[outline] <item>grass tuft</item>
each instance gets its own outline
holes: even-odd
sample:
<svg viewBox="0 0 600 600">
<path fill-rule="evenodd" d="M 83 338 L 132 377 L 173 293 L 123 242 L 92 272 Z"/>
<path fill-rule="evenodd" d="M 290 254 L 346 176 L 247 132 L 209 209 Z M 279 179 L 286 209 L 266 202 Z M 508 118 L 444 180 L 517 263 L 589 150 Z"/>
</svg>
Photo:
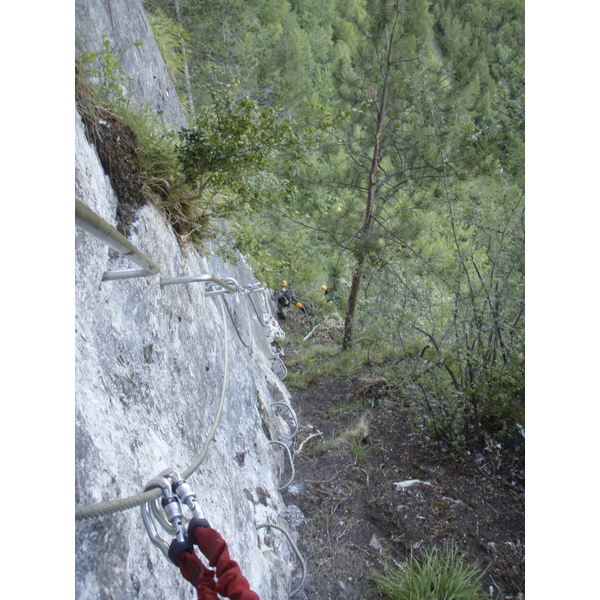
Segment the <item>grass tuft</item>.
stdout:
<svg viewBox="0 0 600 600">
<path fill-rule="evenodd" d="M 412 554 L 403 569 L 389 569 L 383 574 L 378 574 L 373 577 L 378 592 L 386 599 L 395 600 L 482 600 L 486 597 L 483 591 L 481 580 L 484 574 L 466 563 L 464 558 L 453 546 L 445 550 L 439 550 L 435 548 L 425 553 L 424 557 L 419 561 Z"/>
<path fill-rule="evenodd" d="M 354 350 L 343 352 L 338 345 L 324 344 L 315 344 L 307 347 L 303 347 L 288 361 L 288 365 L 298 367 L 298 371 L 290 374 L 289 381 L 294 386 L 303 388 L 316 381 L 323 375 L 329 375 L 337 377 L 348 377 L 357 376 L 362 370 L 365 358 L 360 352 Z"/>
</svg>

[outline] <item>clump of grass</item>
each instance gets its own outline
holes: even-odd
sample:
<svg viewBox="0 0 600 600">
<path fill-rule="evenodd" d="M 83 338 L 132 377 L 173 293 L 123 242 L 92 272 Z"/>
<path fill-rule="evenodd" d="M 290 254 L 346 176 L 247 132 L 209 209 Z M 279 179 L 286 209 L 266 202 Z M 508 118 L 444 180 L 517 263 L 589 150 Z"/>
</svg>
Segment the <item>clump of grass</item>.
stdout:
<svg viewBox="0 0 600 600">
<path fill-rule="evenodd" d="M 184 77 L 185 59 L 181 49 L 189 42 L 190 35 L 185 28 L 169 18 L 163 10 L 157 7 L 147 13 L 148 19 L 154 34 L 157 45 L 162 56 L 170 76 L 176 85 L 182 86 L 184 82 Z"/>
<path fill-rule="evenodd" d="M 467 564 L 464 557 L 453 546 L 444 550 L 433 549 L 425 553 L 423 559 L 417 560 L 412 554 L 402 569 L 389 569 L 383 574 L 378 574 L 373 577 L 378 592 L 385 598 L 391 600 L 438 600 L 442 599 L 465 600 L 481 600 L 485 599 L 481 580 L 484 573 Z"/>
<path fill-rule="evenodd" d="M 288 383 L 299 388 L 304 388 L 317 380 L 323 375 L 327 373 L 325 365 L 331 361 L 340 351 L 338 347 L 329 345 L 316 344 L 311 346 L 302 348 L 287 361 L 289 366 L 298 367 L 298 371 L 289 373 L 288 378 Z"/>
<path fill-rule="evenodd" d="M 332 357 L 339 353 L 339 348 L 335 346 L 322 344 L 316 344 L 304 347 L 299 347 L 291 362 L 298 364 L 310 364 Z"/>
<path fill-rule="evenodd" d="M 356 422 L 351 425 L 337 438 L 340 443 L 348 443 L 352 444 L 356 442 L 364 443 L 369 437 L 371 417 L 369 413 L 364 413 Z"/>
<path fill-rule="evenodd" d="M 182 240 L 188 239 L 199 245 L 212 234 L 211 223 L 203 212 L 203 204 L 188 201 L 186 195 L 190 192 L 182 182 L 181 170 L 176 150 L 176 139 L 156 113 L 147 107 L 138 107 L 120 93 L 122 77 L 119 64 L 106 44 L 103 52 L 92 55 L 84 53 L 75 57 L 77 107 L 82 117 L 89 143 L 94 144 L 119 200 L 120 210 L 129 205 L 133 211 L 149 200 L 162 211 Z M 98 70 L 94 60 L 99 60 L 102 69 Z"/>
<path fill-rule="evenodd" d="M 352 350 L 343 352 L 338 345 L 314 344 L 300 349 L 288 363 L 291 366 L 300 366 L 300 372 L 291 374 L 289 380 L 291 384 L 297 387 L 305 387 L 317 380 L 324 375 L 329 375 L 337 377 L 349 377 L 358 375 L 363 367 L 365 358 L 362 352 Z"/>
<path fill-rule="evenodd" d="M 371 416 L 366 412 L 354 423 L 344 430 L 344 431 L 334 442 L 335 445 L 340 444 L 348 445 L 351 453 L 357 462 L 366 456 L 370 450 L 368 446 L 368 438 L 370 431 L 370 426 Z"/>
<path fill-rule="evenodd" d="M 353 394 L 346 394 L 346 401 L 336 406 L 329 409 L 326 414 L 328 419 L 336 420 L 339 417 L 365 408 L 365 403 L 363 399 Z"/>
<path fill-rule="evenodd" d="M 311 448 L 310 455 L 317 457 L 329 450 L 344 445 L 349 447 L 350 453 L 354 456 L 357 461 L 365 456 L 371 449 L 367 446 L 369 437 L 371 417 L 369 413 L 364 413 L 358 420 L 348 427 L 339 436 L 320 440 Z"/>
</svg>

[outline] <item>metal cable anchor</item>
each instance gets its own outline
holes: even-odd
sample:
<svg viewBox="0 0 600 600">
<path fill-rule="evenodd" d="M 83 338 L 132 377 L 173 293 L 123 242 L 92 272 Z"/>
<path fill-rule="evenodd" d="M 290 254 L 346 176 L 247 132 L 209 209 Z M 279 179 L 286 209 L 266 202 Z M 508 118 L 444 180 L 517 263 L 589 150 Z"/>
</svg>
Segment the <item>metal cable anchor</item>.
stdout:
<svg viewBox="0 0 600 600">
<path fill-rule="evenodd" d="M 183 515 L 181 503 L 185 504 L 195 517 L 204 518 L 203 513 L 189 484 L 173 469 L 168 468 L 147 483 L 144 489 L 145 492 L 158 487 L 163 491 L 162 496 L 153 501 L 142 504 L 140 508 L 143 521 L 150 540 L 165 556 L 169 560 L 169 550 L 170 544 L 159 535 L 156 522 L 169 534 L 181 542 L 187 541 L 183 520 Z"/>
<path fill-rule="evenodd" d="M 274 362 L 272 366 L 272 371 L 278 376 L 281 381 L 285 380 L 287 373 L 287 369 L 284 363 L 278 355 L 276 356 L 269 357 L 269 360 L 273 360 Z"/>
<path fill-rule="evenodd" d="M 290 406 L 283 402 L 277 402 L 272 404 L 273 407 L 280 407 L 285 410 L 289 411 L 291 417 L 293 421 L 294 427 L 294 432 L 289 436 L 293 439 L 298 432 L 299 426 L 297 418 L 295 414 L 292 410 Z"/>
<path fill-rule="evenodd" d="M 186 283 L 205 282 L 205 295 L 208 296 L 221 295 L 227 293 L 232 293 L 237 292 L 239 287 L 237 281 L 233 278 L 228 278 L 221 280 L 212 275 L 198 275 L 194 276 L 184 276 L 160 279 L 160 285 L 161 287 L 169 285 L 173 285 Z"/>
<path fill-rule="evenodd" d="M 280 491 L 286 490 L 293 481 L 295 476 L 295 470 L 292 453 L 288 445 L 281 441 L 270 440 L 268 444 L 273 444 L 281 446 L 285 449 L 289 458 L 292 473 L 290 478 L 288 482 L 284 486 L 277 488 L 279 492 Z"/>
<path fill-rule="evenodd" d="M 244 286 L 239 286 L 238 291 L 243 292 L 241 293 L 249 294 L 254 292 L 263 291 L 267 289 L 266 284 L 260 283 L 254 284 L 248 284 Z"/>
</svg>

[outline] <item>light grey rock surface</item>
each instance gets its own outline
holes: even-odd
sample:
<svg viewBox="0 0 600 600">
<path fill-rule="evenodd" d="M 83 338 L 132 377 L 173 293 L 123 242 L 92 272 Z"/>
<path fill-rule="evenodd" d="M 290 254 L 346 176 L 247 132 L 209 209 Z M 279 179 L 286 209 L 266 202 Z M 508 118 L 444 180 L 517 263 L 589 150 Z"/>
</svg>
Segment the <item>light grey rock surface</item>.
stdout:
<svg viewBox="0 0 600 600">
<path fill-rule="evenodd" d="M 119 256 L 87 232 L 75 229 L 75 421 L 76 428 L 75 505 L 79 506 L 138 495 L 148 481 L 170 466 L 183 473 L 199 455 L 217 413 L 224 377 L 226 381 L 225 405 L 217 431 L 203 464 L 188 480 L 213 527 L 228 541 L 231 553 L 262 600 L 285 599 L 293 585 L 298 566 L 285 537 L 277 529 L 257 529 L 258 524 L 273 523 L 290 530 L 284 517 L 285 506 L 277 489 L 289 480 L 290 469 L 282 447 L 268 443 L 290 433 L 290 423 L 271 405 L 279 401 L 289 405 L 289 392 L 272 370 L 271 347 L 267 336 L 281 332 L 265 330 L 263 312 L 270 312 L 268 292 L 207 297 L 204 282 L 160 287 L 160 278 L 207 274 L 222 278 L 232 277 L 242 286 L 257 281 L 243 259 L 235 266 L 213 255 L 200 256 L 196 250 L 180 246 L 171 228 L 156 209 L 148 205 L 138 211 L 129 240 L 160 267 L 160 276 L 101 282 L 104 271 L 136 267 L 125 257 Z M 77 599 L 196 598 L 193 588 L 150 542 L 137 507 L 105 516 L 76 521 L 76 595 Z M 117 200 L 93 147 L 88 144 L 78 114 L 75 121 L 75 197 L 114 226 Z M 104 21 L 121 5 L 144 20 L 140 2 L 120 0 L 77 0 L 77 10 L 85 9 L 90 19 Z M 140 77 L 140 88 L 153 83 Z M 225 364 L 225 340 L 228 347 L 227 370 Z M 138 36 L 132 16 L 133 37 Z"/>
<path fill-rule="evenodd" d="M 79 47 L 93 53 L 102 52 L 105 39 L 109 41 L 110 52 L 119 60 L 122 69 L 127 78 L 126 86 L 128 96 L 141 106 L 145 105 L 160 114 L 165 122 L 175 128 L 186 124 L 186 120 L 175 89 L 157 45 L 142 4 L 140 0 L 75 0 L 76 42 Z"/>
</svg>

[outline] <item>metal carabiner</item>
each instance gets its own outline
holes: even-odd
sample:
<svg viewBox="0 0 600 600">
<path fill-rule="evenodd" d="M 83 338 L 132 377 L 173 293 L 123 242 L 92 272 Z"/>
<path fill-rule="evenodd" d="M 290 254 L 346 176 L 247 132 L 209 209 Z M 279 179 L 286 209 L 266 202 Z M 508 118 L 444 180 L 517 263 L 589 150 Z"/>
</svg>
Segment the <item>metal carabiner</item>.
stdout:
<svg viewBox="0 0 600 600">
<path fill-rule="evenodd" d="M 186 480 L 182 479 L 179 473 L 173 469 L 167 469 L 160 474 L 161 477 L 169 477 L 172 482 L 172 489 L 182 503 L 185 504 L 192 513 L 194 517 L 201 519 L 205 519 L 202 509 L 197 501 L 196 496 L 192 489 L 189 485 Z"/>
<path fill-rule="evenodd" d="M 156 546 L 164 555 L 168 560 L 169 543 L 159 536 L 151 511 L 151 503 L 148 502 L 141 505 L 141 513 L 144 524 L 149 537 L 152 544 Z M 144 489 L 144 491 L 158 487 L 162 489 L 164 497 L 166 489 L 170 490 L 170 484 L 165 478 L 154 478 L 148 483 Z"/>
<path fill-rule="evenodd" d="M 170 544 L 159 535 L 153 516 L 154 515 L 164 530 L 175 536 L 178 541 L 184 542 L 186 538 L 182 520 L 183 516 L 180 503 L 178 496 L 173 493 L 171 482 L 162 475 L 153 479 L 145 486 L 144 491 L 148 491 L 157 487 L 162 489 L 162 501 L 160 497 L 154 501 L 142 504 L 141 511 L 142 518 L 147 532 L 152 543 L 169 559 L 168 555 Z"/>
<path fill-rule="evenodd" d="M 161 551 L 168 560 L 170 544 L 159 535 L 155 519 L 165 531 L 183 543 L 186 539 L 181 503 L 185 504 L 195 517 L 203 519 L 204 515 L 189 484 L 172 468 L 167 468 L 145 486 L 144 491 L 148 491 L 157 488 L 161 488 L 163 496 L 141 505 L 141 511 L 142 519 L 151 542 Z"/>
</svg>

